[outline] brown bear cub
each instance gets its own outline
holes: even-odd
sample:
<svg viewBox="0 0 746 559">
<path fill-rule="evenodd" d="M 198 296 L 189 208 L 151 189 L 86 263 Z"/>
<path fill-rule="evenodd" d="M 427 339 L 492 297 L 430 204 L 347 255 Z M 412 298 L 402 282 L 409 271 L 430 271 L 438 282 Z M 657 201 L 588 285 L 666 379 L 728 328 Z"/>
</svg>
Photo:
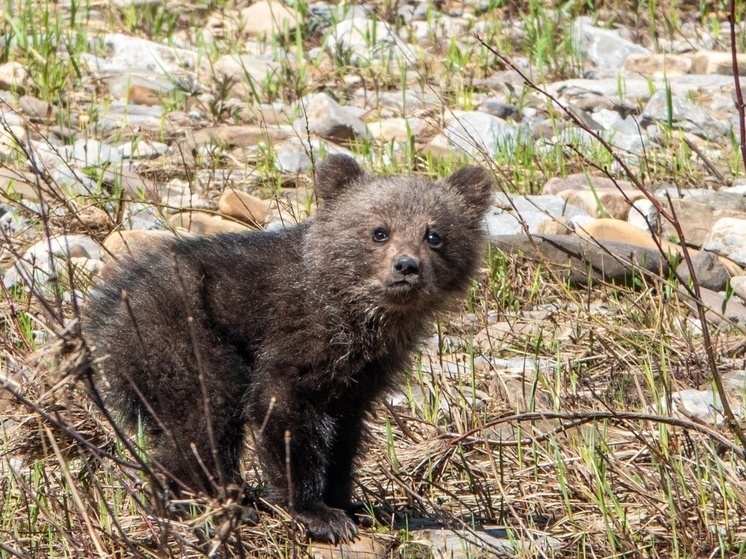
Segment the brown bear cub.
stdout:
<svg viewBox="0 0 746 559">
<path fill-rule="evenodd" d="M 436 314 L 466 291 L 483 254 L 483 218 L 492 198 L 492 179 L 483 169 L 469 166 L 436 183 L 417 178 L 368 176 L 351 157 L 331 155 L 318 167 L 316 191 L 321 205 L 313 218 L 292 229 L 176 240 L 159 252 L 144 252 L 122 262 L 92 294 L 85 310 L 84 333 L 99 360 L 94 378 L 108 405 L 130 429 L 141 419 L 150 437 L 153 460 L 166 471 L 172 488 L 187 487 L 214 493 L 228 484 L 240 483 L 239 462 L 248 425 L 256 429 L 258 457 L 268 486 L 268 500 L 290 507 L 313 539 L 335 543 L 354 539 L 358 530 L 350 514 L 353 470 L 366 431 L 364 422 L 374 405 L 409 366 L 412 353 L 432 326 Z"/>
</svg>

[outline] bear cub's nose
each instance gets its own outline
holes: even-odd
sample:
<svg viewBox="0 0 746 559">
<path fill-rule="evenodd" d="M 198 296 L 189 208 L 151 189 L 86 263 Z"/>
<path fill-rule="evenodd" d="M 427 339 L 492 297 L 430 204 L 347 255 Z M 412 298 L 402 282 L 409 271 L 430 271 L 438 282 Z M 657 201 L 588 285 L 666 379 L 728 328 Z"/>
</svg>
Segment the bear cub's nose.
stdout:
<svg viewBox="0 0 746 559">
<path fill-rule="evenodd" d="M 419 262 L 417 259 L 407 256 L 402 256 L 397 258 L 393 266 L 393 271 L 404 276 L 415 275 L 419 274 L 420 266 Z"/>
</svg>

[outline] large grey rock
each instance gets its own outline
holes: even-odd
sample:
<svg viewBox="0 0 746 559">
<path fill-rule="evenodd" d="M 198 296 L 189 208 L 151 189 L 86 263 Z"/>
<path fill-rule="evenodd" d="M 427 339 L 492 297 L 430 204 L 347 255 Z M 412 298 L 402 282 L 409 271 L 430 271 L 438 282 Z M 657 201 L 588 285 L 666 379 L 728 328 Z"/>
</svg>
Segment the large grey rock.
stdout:
<svg viewBox="0 0 746 559">
<path fill-rule="evenodd" d="M 523 556 L 524 552 L 535 551 L 537 547 L 550 555 L 553 548 L 559 547 L 560 541 L 549 536 L 536 534 L 529 538 L 515 538 L 505 529 L 501 527 L 486 527 L 472 531 L 444 529 L 415 529 L 410 532 L 413 540 L 428 542 L 431 549 L 432 556 L 454 559 L 466 559 L 472 557 L 492 556 L 503 557 L 518 557 Z"/>
<path fill-rule="evenodd" d="M 363 140 L 369 138 L 369 133 L 365 124 L 349 110 L 341 106 L 325 93 L 319 93 L 305 98 L 301 105 L 302 115 L 293 124 L 296 131 L 304 138 L 308 132 L 332 141 L 345 143 L 355 140 Z"/>
<path fill-rule="evenodd" d="M 512 151 L 519 140 L 522 130 L 500 118 L 481 112 L 474 111 L 460 116 L 451 122 L 446 128 L 443 133 L 450 147 L 473 157 L 481 157 L 492 158 L 502 150 Z M 526 137 L 530 134 L 525 132 Z"/>
<path fill-rule="evenodd" d="M 688 132 L 711 141 L 721 140 L 728 132 L 728 126 L 714 118 L 701 107 L 676 94 L 671 93 L 671 114 L 669 119 L 668 96 L 665 90 L 659 90 L 651 97 L 641 116 L 641 126 L 646 127 L 653 123 L 660 123 L 666 125 L 670 123 L 673 128 Z"/>
<path fill-rule="evenodd" d="M 108 34 L 103 37 L 103 43 L 106 54 L 106 58 L 101 58 L 90 56 L 86 58 L 90 68 L 100 73 L 129 72 L 136 70 L 142 70 L 168 76 L 182 76 L 189 72 L 199 69 L 200 64 L 206 64 L 207 60 L 201 61 L 200 56 L 196 51 L 181 48 L 171 47 L 143 39 L 121 34 Z M 90 39 L 98 43 L 99 39 Z"/>
<path fill-rule="evenodd" d="M 671 395 L 662 397 L 658 403 L 658 411 L 663 411 L 685 419 L 695 419 L 705 424 L 718 425 L 724 422 L 723 403 L 713 384 L 699 389 L 688 389 L 675 392 Z M 741 420 L 744 416 L 744 393 L 746 389 L 746 371 L 740 370 L 726 373 L 721 376 L 726 398 L 736 419 Z"/>
<path fill-rule="evenodd" d="M 696 280 L 700 286 L 717 292 L 726 288 L 730 275 L 726 267 L 713 253 L 704 251 L 695 252 L 691 250 L 690 255 L 694 269 Z M 683 258 L 676 270 L 679 277 L 684 283 L 689 283 L 691 279 L 691 274 L 687 263 Z"/>
<path fill-rule="evenodd" d="M 416 59 L 415 53 L 410 45 L 399 38 L 395 30 L 384 21 L 365 16 L 356 16 L 338 22 L 330 31 L 325 40 L 324 45 L 326 50 L 335 55 L 350 56 L 350 61 L 355 64 L 383 61 L 396 64 L 401 68 L 409 68 Z"/>
<path fill-rule="evenodd" d="M 573 41 L 584 58 L 592 62 L 598 67 L 612 69 L 620 69 L 630 54 L 651 54 L 647 48 L 622 38 L 617 30 L 606 29 L 594 26 L 591 18 L 583 16 L 576 19 L 573 25 L 572 33 Z"/>
<path fill-rule="evenodd" d="M 666 259 L 656 250 L 613 242 L 596 242 L 574 236 L 556 235 L 534 235 L 530 238 L 525 235 L 491 236 L 491 242 L 493 249 L 512 254 L 520 253 L 529 259 L 547 263 L 564 278 L 577 285 L 585 285 L 594 280 L 601 280 L 612 283 L 632 286 L 641 275 L 667 276 L 669 269 Z"/>
<path fill-rule="evenodd" d="M 742 266 L 746 266 L 746 216 L 742 219 L 729 217 L 725 217 L 717 220 L 712 227 L 704 242 L 703 248 L 707 250 L 726 257 Z"/>
<path fill-rule="evenodd" d="M 746 323 L 746 306 L 739 302 L 737 297 L 727 297 L 726 294 L 701 287 L 699 291 L 702 302 L 706 310 L 705 314 L 705 318 L 708 323 L 716 326 L 724 324 L 735 324 L 743 327 Z M 679 295 L 682 301 L 690 307 L 695 316 L 697 316 L 697 305 L 695 300 L 683 284 L 678 290 Z"/>
</svg>

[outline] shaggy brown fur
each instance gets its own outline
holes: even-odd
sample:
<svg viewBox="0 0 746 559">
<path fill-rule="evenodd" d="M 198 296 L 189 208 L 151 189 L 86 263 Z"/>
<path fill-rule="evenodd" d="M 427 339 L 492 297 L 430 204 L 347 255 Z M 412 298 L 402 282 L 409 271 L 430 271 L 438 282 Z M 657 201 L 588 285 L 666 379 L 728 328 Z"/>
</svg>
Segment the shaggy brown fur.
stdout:
<svg viewBox="0 0 746 559">
<path fill-rule="evenodd" d="M 153 458 L 169 472 L 170 479 L 207 492 L 240 480 L 239 461 L 248 424 L 259 429 L 258 453 L 272 500 L 291 506 L 311 538 L 332 542 L 354 539 L 357 530 L 350 516 L 353 467 L 365 432 L 364 420 L 374 405 L 409 365 L 411 354 L 433 323 L 436 313 L 467 289 L 483 250 L 482 219 L 491 199 L 492 181 L 485 171 L 470 166 L 437 183 L 414 178 L 367 176 L 350 157 L 331 156 L 319 167 L 316 190 L 322 204 L 314 218 L 295 228 L 269 233 L 232 234 L 177 240 L 161 252 L 149 252 L 121 264 L 106 283 L 94 291 L 86 308 L 84 331 L 101 362 L 97 383 L 107 395 L 107 401 L 131 427 L 141 416 L 152 439 Z M 289 476 L 286 464 L 286 446 L 289 450 Z"/>
</svg>

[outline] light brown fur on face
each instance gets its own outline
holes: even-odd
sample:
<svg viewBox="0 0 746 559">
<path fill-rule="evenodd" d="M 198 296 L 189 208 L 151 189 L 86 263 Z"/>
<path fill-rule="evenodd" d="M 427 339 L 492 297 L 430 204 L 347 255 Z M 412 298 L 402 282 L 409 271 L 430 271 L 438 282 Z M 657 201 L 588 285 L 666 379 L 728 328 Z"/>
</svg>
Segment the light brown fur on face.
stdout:
<svg viewBox="0 0 746 559">
<path fill-rule="evenodd" d="M 293 506 L 295 518 L 304 523 L 310 538 L 330 542 L 350 541 L 358 532 L 350 513 L 355 462 L 366 435 L 364 419 L 409 366 L 411 356 L 430 329 L 437 313 L 466 292 L 483 253 L 482 217 L 490 204 L 492 181 L 485 171 L 470 166 L 437 183 L 411 177 L 374 177 L 366 175 L 351 157 L 331 156 L 320 165 L 316 182 L 320 206 L 314 218 L 296 228 L 270 233 L 234 234 L 175 240 L 166 251 L 144 253 L 120 265 L 92 295 L 85 310 L 84 333 L 100 359 L 95 382 L 126 427 L 135 427 L 140 418 L 151 439 L 152 457 L 162 466 L 173 491 L 186 487 L 217 493 L 228 484 L 240 482 L 240 457 L 247 428 L 258 429 L 257 451 L 270 501 Z"/>
</svg>

